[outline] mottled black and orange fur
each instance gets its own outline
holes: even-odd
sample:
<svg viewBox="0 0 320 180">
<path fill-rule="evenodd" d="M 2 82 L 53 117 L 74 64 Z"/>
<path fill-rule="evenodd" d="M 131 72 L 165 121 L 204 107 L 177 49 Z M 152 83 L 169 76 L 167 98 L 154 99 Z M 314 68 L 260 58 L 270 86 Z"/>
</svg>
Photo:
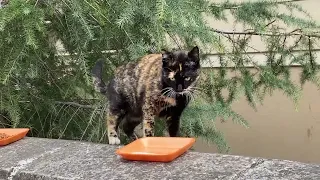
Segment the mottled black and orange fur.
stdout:
<svg viewBox="0 0 320 180">
<path fill-rule="evenodd" d="M 199 77 L 200 64 L 199 51 L 198 47 L 194 47 L 191 51 L 175 51 L 171 52 L 165 51 L 163 53 L 146 55 L 140 59 L 136 64 L 132 62 L 119 67 L 117 69 L 114 76 L 107 86 L 102 79 L 102 67 L 103 63 L 101 60 L 97 62 L 93 69 L 94 84 L 96 89 L 100 92 L 107 95 L 109 102 L 107 117 L 107 125 L 109 144 L 120 144 L 120 142 L 117 131 L 119 124 L 122 123 L 122 128 L 128 137 L 135 139 L 134 132 L 135 127 L 142 122 L 143 128 L 143 137 L 154 136 L 154 120 L 156 117 L 165 118 L 170 136 L 174 137 L 179 135 L 179 131 L 180 117 L 183 111 L 189 102 L 188 98 Z"/>
</svg>

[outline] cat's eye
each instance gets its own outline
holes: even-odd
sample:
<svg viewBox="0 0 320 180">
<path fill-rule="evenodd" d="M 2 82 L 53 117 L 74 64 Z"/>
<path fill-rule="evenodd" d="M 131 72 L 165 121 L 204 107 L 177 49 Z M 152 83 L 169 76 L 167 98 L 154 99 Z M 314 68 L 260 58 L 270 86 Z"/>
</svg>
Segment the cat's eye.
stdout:
<svg viewBox="0 0 320 180">
<path fill-rule="evenodd" d="M 190 81 L 192 79 L 190 77 L 186 77 L 185 79 L 186 81 Z"/>
<path fill-rule="evenodd" d="M 170 77 L 170 80 L 173 81 L 176 79 L 174 77 Z"/>
</svg>

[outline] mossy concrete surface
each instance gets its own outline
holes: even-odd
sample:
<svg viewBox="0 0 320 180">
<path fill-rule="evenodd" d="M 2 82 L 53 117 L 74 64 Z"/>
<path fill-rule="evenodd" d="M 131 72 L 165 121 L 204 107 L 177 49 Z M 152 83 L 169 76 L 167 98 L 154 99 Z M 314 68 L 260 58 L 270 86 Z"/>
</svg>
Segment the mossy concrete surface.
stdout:
<svg viewBox="0 0 320 180">
<path fill-rule="evenodd" d="M 286 179 L 290 180 L 299 179 L 320 179 L 320 165 L 314 164 L 308 164 L 283 160 L 278 160 L 227 155 L 191 152 L 189 151 L 172 162 L 168 163 L 136 162 L 127 161 L 122 159 L 115 154 L 115 150 L 120 147 L 102 144 L 74 141 L 36 138 L 26 138 L 7 146 L 0 147 L 0 179 L 27 180 L 33 180 L 37 179 L 46 180 L 65 180 L 69 179 L 100 180 L 98 179 L 109 180 L 115 179 L 124 180 L 128 179 L 133 180 L 151 179 L 149 180 L 166 179 L 201 179 L 205 180 L 209 179 L 228 180 L 240 179 L 247 180 L 267 179 L 282 180 Z"/>
</svg>

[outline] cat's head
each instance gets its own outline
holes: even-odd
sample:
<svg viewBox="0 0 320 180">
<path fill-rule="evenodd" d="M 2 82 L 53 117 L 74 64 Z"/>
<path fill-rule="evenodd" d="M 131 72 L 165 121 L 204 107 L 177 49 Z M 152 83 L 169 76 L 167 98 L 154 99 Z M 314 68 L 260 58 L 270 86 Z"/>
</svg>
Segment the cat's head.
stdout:
<svg viewBox="0 0 320 180">
<path fill-rule="evenodd" d="M 200 65 L 199 48 L 196 46 L 189 51 L 171 51 L 173 52 L 165 51 L 162 54 L 162 80 L 164 87 L 163 91 L 167 90 L 172 92 L 176 94 L 182 94 L 190 92 L 195 85 L 199 77 L 200 69 Z"/>
</svg>

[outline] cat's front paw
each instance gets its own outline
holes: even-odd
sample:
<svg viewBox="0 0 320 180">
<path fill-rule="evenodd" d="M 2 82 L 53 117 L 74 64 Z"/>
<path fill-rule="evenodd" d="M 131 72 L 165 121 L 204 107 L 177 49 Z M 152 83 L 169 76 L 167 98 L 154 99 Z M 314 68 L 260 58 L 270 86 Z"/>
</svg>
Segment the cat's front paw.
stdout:
<svg viewBox="0 0 320 180">
<path fill-rule="evenodd" d="M 117 137 L 109 137 L 108 140 L 109 140 L 109 144 L 112 145 L 119 145 L 120 143 L 120 139 Z"/>
</svg>

